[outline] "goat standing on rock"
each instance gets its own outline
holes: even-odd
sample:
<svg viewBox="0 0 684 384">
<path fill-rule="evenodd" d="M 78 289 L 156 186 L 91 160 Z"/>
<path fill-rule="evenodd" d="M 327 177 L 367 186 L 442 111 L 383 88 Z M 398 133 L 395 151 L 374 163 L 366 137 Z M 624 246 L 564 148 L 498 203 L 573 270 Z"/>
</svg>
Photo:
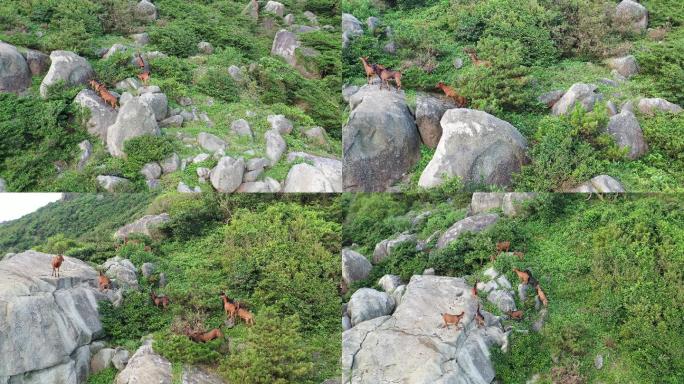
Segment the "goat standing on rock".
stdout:
<svg viewBox="0 0 684 384">
<path fill-rule="evenodd" d="M 51 276 L 55 276 L 55 277 L 59 278 L 61 266 L 64 260 L 64 256 L 60 254 L 61 255 L 58 255 L 54 256 L 51 262 L 52 270 Z"/>
<path fill-rule="evenodd" d="M 464 108 L 467 104 L 467 99 L 463 96 L 457 93 L 457 91 L 451 87 L 446 85 L 442 82 L 438 82 L 435 88 L 441 89 L 445 94 L 449 98 L 453 100 L 458 108 Z"/>
<path fill-rule="evenodd" d="M 442 318 L 444 323 L 442 326 L 442 328 L 446 327 L 448 329 L 449 325 L 453 324 L 454 325 L 458 328 L 460 324 L 460 322 L 463 317 L 465 312 L 463 311 L 462 310 L 461 314 L 455 314 L 441 313 Z"/>
<path fill-rule="evenodd" d="M 101 271 L 100 270 L 98 280 L 98 284 L 100 291 L 103 291 L 107 289 L 112 289 L 111 280 Z"/>
<path fill-rule="evenodd" d="M 398 71 L 390 70 L 379 64 L 373 64 L 372 66 L 375 73 L 379 75 L 379 76 L 382 81 L 380 87 L 382 90 L 383 84 L 387 87 L 388 91 L 390 88 L 389 83 L 389 79 L 394 80 L 397 86 L 397 90 L 401 90 L 401 81 L 402 73 Z"/>
</svg>

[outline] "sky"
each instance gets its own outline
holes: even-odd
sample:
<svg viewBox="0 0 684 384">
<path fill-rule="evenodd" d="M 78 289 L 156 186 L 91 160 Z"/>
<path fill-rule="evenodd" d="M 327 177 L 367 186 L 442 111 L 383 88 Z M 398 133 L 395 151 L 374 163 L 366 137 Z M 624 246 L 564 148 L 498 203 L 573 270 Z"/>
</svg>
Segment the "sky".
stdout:
<svg viewBox="0 0 684 384">
<path fill-rule="evenodd" d="M 11 220 L 17 219 L 27 214 L 31 213 L 44 206 L 61 198 L 62 194 L 60 193 L 0 193 L 0 223 Z"/>
</svg>

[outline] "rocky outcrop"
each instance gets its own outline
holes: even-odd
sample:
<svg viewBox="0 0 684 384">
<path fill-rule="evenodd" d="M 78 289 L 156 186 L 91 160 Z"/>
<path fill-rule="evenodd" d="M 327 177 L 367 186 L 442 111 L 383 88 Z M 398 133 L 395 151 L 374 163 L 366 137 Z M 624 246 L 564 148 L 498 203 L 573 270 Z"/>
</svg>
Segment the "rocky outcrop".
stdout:
<svg viewBox="0 0 684 384">
<path fill-rule="evenodd" d="M 503 211 L 504 215 L 512 217 L 517 215 L 522 202 L 533 199 L 538 195 L 535 193 L 512 192 L 508 193 L 485 192 L 475 192 L 472 196 L 470 205 L 468 211 L 468 215 L 475 215 L 496 209 L 500 209 Z"/>
<path fill-rule="evenodd" d="M 242 158 L 235 159 L 228 156 L 224 156 L 219 161 L 216 167 L 211 171 L 210 178 L 211 184 L 217 191 L 225 193 L 232 193 L 239 187 L 242 182 L 245 168 L 245 164 Z"/>
<path fill-rule="evenodd" d="M 342 13 L 342 36 L 343 48 L 347 48 L 351 40 L 355 36 L 359 36 L 363 34 L 363 29 L 362 24 L 357 18 L 350 14 L 346 13 Z"/>
<path fill-rule="evenodd" d="M 151 22 L 155 21 L 157 18 L 157 12 L 156 8 L 154 4 L 147 0 L 141 0 L 136 6 L 134 10 L 136 17 L 142 21 Z"/>
<path fill-rule="evenodd" d="M 293 131 L 293 126 L 292 122 L 283 115 L 268 115 L 267 119 L 272 129 L 277 131 L 283 135 L 289 134 Z"/>
<path fill-rule="evenodd" d="M 627 55 L 627 56 L 608 59 L 607 62 L 608 66 L 622 76 L 628 78 L 638 73 L 639 69 L 636 59 L 633 55 Z"/>
<path fill-rule="evenodd" d="M 406 287 L 400 303 L 392 315 L 379 317 L 360 323 L 343 333 L 343 353 L 342 360 L 343 382 L 355 384 L 386 383 L 456 383 L 489 384 L 494 378 L 495 373 L 490 360 L 489 347 L 501 346 L 502 350 L 507 350 L 507 334 L 502 331 L 499 320 L 487 312 L 481 310 L 485 319 L 485 327 L 479 328 L 472 319 L 477 308 L 478 300 L 472 296 L 470 288 L 462 278 L 431 276 L 413 276 Z M 440 313 L 458 314 L 465 311 L 462 329 L 453 327 L 443 328 Z"/>
<path fill-rule="evenodd" d="M 20 93 L 25 91 L 31 84 L 31 72 L 24 57 L 20 53 L 14 46 L 0 41 L 0 93 Z"/>
<path fill-rule="evenodd" d="M 366 257 L 355 251 L 348 248 L 342 249 L 342 279 L 348 287 L 353 282 L 365 279 L 369 274 L 372 268 L 371 264 Z"/>
<path fill-rule="evenodd" d="M 377 243 L 374 249 L 372 260 L 376 264 L 380 262 L 391 255 L 392 249 L 406 242 L 414 241 L 415 242 L 417 238 L 415 234 L 411 234 L 406 232 L 401 234 L 394 238 L 382 240 L 381 242 Z"/>
<path fill-rule="evenodd" d="M 384 191 L 401 179 L 420 158 L 420 137 L 412 115 L 401 92 L 381 90 L 375 85 L 366 85 L 350 97 L 350 106 L 352 110 L 347 124 L 343 129 L 344 158 L 343 162 L 344 190 L 350 192 L 379 192 Z"/>
<path fill-rule="evenodd" d="M 585 182 L 574 188 L 568 190 L 567 192 L 584 193 L 624 193 L 625 190 L 621 183 L 612 177 L 607 175 L 599 175 L 586 182 Z"/>
<path fill-rule="evenodd" d="M 283 57 L 287 63 L 293 66 L 297 66 L 297 59 L 295 53 L 297 48 L 298 48 L 302 45 L 295 34 L 284 29 L 277 32 L 272 45 L 271 54 L 277 56 Z"/>
<path fill-rule="evenodd" d="M 119 256 L 114 256 L 116 257 L 106 260 L 102 267 L 103 271 L 112 281 L 115 287 L 125 289 L 132 289 L 137 290 L 139 286 L 137 278 L 137 268 L 127 259 L 122 258 Z"/>
<path fill-rule="evenodd" d="M 287 157 L 287 161 L 291 163 L 300 160 L 304 160 L 306 164 L 297 164 L 292 167 L 285 182 L 284 192 L 307 192 L 330 193 L 342 193 L 342 162 L 338 159 L 316 156 L 303 152 L 290 152 Z M 295 170 L 298 165 L 305 165 L 309 167 L 299 167 Z"/>
<path fill-rule="evenodd" d="M 284 16 L 285 8 L 285 7 L 282 3 L 275 1 L 269 0 L 265 6 L 264 9 L 264 13 L 268 13 L 282 17 Z"/>
<path fill-rule="evenodd" d="M 446 112 L 442 118 L 441 123 L 443 133 L 434 155 L 420 177 L 418 185 L 424 188 L 429 188 L 437 186 L 444 182 L 445 177 L 459 177 L 465 184 L 482 183 L 489 185 L 506 186 L 511 185 L 511 178 L 513 173 L 517 172 L 526 161 L 526 140 L 514 126 L 483 111 L 468 109 L 451 109 Z"/>
<path fill-rule="evenodd" d="M 161 132 L 157 123 L 154 112 L 147 103 L 139 97 L 131 97 L 131 99 L 121 106 L 118 114 L 115 123 L 107 129 L 107 147 L 110 154 L 116 157 L 125 157 L 124 144 L 126 140 L 145 135 L 160 135 Z"/>
<path fill-rule="evenodd" d="M 552 106 L 552 113 L 555 115 L 564 115 L 571 112 L 575 106 L 575 104 L 579 104 L 587 111 L 592 111 L 595 103 L 598 99 L 598 94 L 595 92 L 597 88 L 594 84 L 589 84 L 577 83 L 572 85 L 556 103 Z"/>
<path fill-rule="evenodd" d="M 91 355 L 89 344 L 105 335 L 98 314 L 98 300 L 109 300 L 108 296 L 96 289 L 97 271 L 84 262 L 70 257 L 65 257 L 59 278 L 51 277 L 51 261 L 54 255 L 31 251 L 25 251 L 0 262 L 0 357 L 0 383 L 84 383 L 88 374 Z"/>
<path fill-rule="evenodd" d="M 395 307 L 395 303 L 392 297 L 385 292 L 381 292 L 370 288 L 362 288 L 353 293 L 347 306 L 347 311 L 351 319 L 352 327 L 365 321 L 391 314 Z"/>
<path fill-rule="evenodd" d="M 436 245 L 436 249 L 441 249 L 447 246 L 454 241 L 457 240 L 460 235 L 467 232 L 474 233 L 480 232 L 492 226 L 498 221 L 499 217 L 497 214 L 490 213 L 488 214 L 482 213 L 462 219 L 454 224 L 441 235 Z"/>
<path fill-rule="evenodd" d="M 431 148 L 436 148 L 440 140 L 442 133 L 442 128 L 440 122 L 445 112 L 450 109 L 457 108 L 453 102 L 448 101 L 426 94 L 419 94 L 416 100 L 415 119 L 423 144 Z"/>
<path fill-rule="evenodd" d="M 630 0 L 624 0 L 616 6 L 614 15 L 613 22 L 620 30 L 638 32 L 646 30 L 648 23 L 648 12 L 645 7 L 637 2 Z"/>
<path fill-rule="evenodd" d="M 110 105 L 106 104 L 100 96 L 94 91 L 90 89 L 84 89 L 78 94 L 74 100 L 75 102 L 90 111 L 90 117 L 86 124 L 87 131 L 92 135 L 100 138 L 104 143 L 107 138 L 107 129 L 116 122 L 117 115 L 117 111 L 113 109 Z"/>
<path fill-rule="evenodd" d="M 181 376 L 181 384 L 226 384 L 217 374 L 211 373 L 199 368 L 190 366 L 184 366 Z"/>
<path fill-rule="evenodd" d="M 116 176 L 108 175 L 98 175 L 96 178 L 98 185 L 104 190 L 108 192 L 125 192 L 129 187 L 131 183 L 128 179 Z"/>
<path fill-rule="evenodd" d="M 642 130 L 636 117 L 632 112 L 626 110 L 611 117 L 607 125 L 606 130 L 614 139 L 620 149 L 629 148 L 627 158 L 632 159 L 636 159 L 644 155 L 648 150 L 648 146 L 644 138 Z"/>
<path fill-rule="evenodd" d="M 679 105 L 669 102 L 661 98 L 643 98 L 639 100 L 637 107 L 640 112 L 647 115 L 651 116 L 658 112 L 667 112 L 675 114 L 681 113 L 682 109 Z"/>
<path fill-rule="evenodd" d="M 72 52 L 55 50 L 50 54 L 51 64 L 49 69 L 40 86 L 40 94 L 43 98 L 47 97 L 48 88 L 59 81 L 63 81 L 68 85 L 75 85 L 84 84 L 95 76 L 93 69 L 86 59 Z"/>
<path fill-rule="evenodd" d="M 133 234 L 142 234 L 147 236 L 151 236 L 153 230 L 161 225 L 170 221 L 170 216 L 166 212 L 158 215 L 146 215 L 137 220 L 118 229 L 115 234 L 115 237 L 121 240 L 124 239 Z"/>
<path fill-rule="evenodd" d="M 266 145 L 266 156 L 270 161 L 271 166 L 275 165 L 280 159 L 284 153 L 287 147 L 287 144 L 278 131 L 270 130 L 264 133 L 264 137 Z"/>
<path fill-rule="evenodd" d="M 145 383 L 164 384 L 172 384 L 172 374 L 171 363 L 167 360 L 154 352 L 152 345 L 152 340 L 148 339 L 144 343 L 133 355 L 130 359 L 125 369 L 116 376 L 115 384 L 141 384 Z"/>
<path fill-rule="evenodd" d="M 30 71 L 33 76 L 38 76 L 43 74 L 47 72 L 50 66 L 51 62 L 49 55 L 47 55 L 41 52 L 36 50 L 29 49 L 23 54 L 25 58 Z"/>
</svg>

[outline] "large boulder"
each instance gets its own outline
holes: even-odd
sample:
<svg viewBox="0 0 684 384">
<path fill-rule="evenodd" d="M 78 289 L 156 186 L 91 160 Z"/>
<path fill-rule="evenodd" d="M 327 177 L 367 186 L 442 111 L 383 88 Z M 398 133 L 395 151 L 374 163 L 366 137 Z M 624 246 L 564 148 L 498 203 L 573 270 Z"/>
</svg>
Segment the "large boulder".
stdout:
<svg viewBox="0 0 684 384">
<path fill-rule="evenodd" d="M 644 138 L 642 130 L 636 117 L 632 112 L 625 110 L 611 117 L 605 130 L 614 138 L 617 145 L 621 148 L 630 148 L 627 157 L 630 159 L 636 159 L 644 155 L 648 150 L 648 146 Z"/>
<path fill-rule="evenodd" d="M 107 104 L 103 100 L 96 92 L 90 89 L 83 89 L 76 97 L 74 101 L 78 104 L 90 111 L 90 117 L 86 124 L 87 130 L 91 135 L 99 137 L 104 142 L 107 138 L 107 129 L 116 122 L 117 115 L 117 111 Z"/>
<path fill-rule="evenodd" d="M 506 216 L 516 216 L 522 202 L 535 198 L 537 195 L 536 193 L 514 192 L 507 193 L 487 192 L 476 192 L 472 195 L 470 205 L 468 211 L 468 215 L 474 215 L 490 211 L 496 209 L 501 209 Z"/>
<path fill-rule="evenodd" d="M 280 17 L 284 16 L 285 7 L 282 3 L 275 1 L 269 0 L 265 6 L 263 11 L 265 12 L 263 13 L 268 13 L 276 15 Z"/>
<path fill-rule="evenodd" d="M 40 86 L 40 94 L 43 98 L 47 97 L 48 88 L 59 81 L 63 81 L 68 85 L 74 85 L 85 84 L 96 75 L 91 66 L 86 59 L 72 52 L 58 50 L 50 53 L 51 64 L 49 69 Z"/>
<path fill-rule="evenodd" d="M 639 69 L 636 59 L 633 55 L 627 55 L 627 56 L 608 59 L 607 63 L 610 68 L 613 69 L 623 77 L 628 78 L 638 73 Z"/>
<path fill-rule="evenodd" d="M 648 23 L 648 12 L 646 8 L 637 2 L 630 0 L 622 0 L 616 7 L 613 19 L 614 24 L 621 30 L 638 32 L 646 30 Z"/>
<path fill-rule="evenodd" d="M 342 22 L 341 26 L 342 28 L 342 32 L 343 48 L 348 47 L 349 43 L 354 36 L 359 36 L 364 33 L 363 29 L 362 24 L 357 18 L 350 14 L 346 13 L 342 13 Z"/>
<path fill-rule="evenodd" d="M 437 97 L 425 94 L 419 94 L 416 99 L 415 120 L 423 143 L 430 148 L 436 148 L 440 140 L 442 133 L 442 128 L 440 122 L 445 112 L 450 109 L 457 108 L 454 103 Z"/>
<path fill-rule="evenodd" d="M 331 182 L 319 169 L 311 165 L 304 163 L 294 164 L 290 169 L 286 178 L 283 190 L 286 193 L 334 193 L 335 191 Z"/>
<path fill-rule="evenodd" d="M 413 276 L 404 291 L 401 301 L 392 315 L 380 317 L 361 323 L 343 333 L 342 372 L 344 383 L 449 383 L 490 384 L 496 375 L 491 362 L 489 348 L 495 345 L 506 351 L 508 334 L 503 332 L 500 322 L 488 312 L 481 310 L 485 320 L 485 327 L 478 327 L 473 318 L 479 302 L 471 293 L 471 289 L 462 278 L 432 276 Z M 440 313 L 459 314 L 465 312 L 461 327 L 444 327 Z"/>
<path fill-rule="evenodd" d="M 372 260 L 376 264 L 380 262 L 391 255 L 393 249 L 403 243 L 412 241 L 416 241 L 417 238 L 415 234 L 403 233 L 393 238 L 380 241 L 382 242 L 377 243 L 374 249 Z"/>
<path fill-rule="evenodd" d="M 370 273 L 372 266 L 366 257 L 355 251 L 347 248 L 342 249 L 342 278 L 347 286 L 356 281 L 365 279 Z"/>
<path fill-rule="evenodd" d="M 96 178 L 98 185 L 103 189 L 108 192 L 123 192 L 129 187 L 131 183 L 128 179 L 116 176 L 108 175 L 98 175 Z"/>
<path fill-rule="evenodd" d="M 268 115 L 267 120 L 271 126 L 272 129 L 277 131 L 281 134 L 288 134 L 292 132 L 293 126 L 292 122 L 283 115 Z"/>
<path fill-rule="evenodd" d="M 347 124 L 343 129 L 343 139 L 344 155 L 343 166 L 344 190 L 351 192 L 379 192 L 384 191 L 401 179 L 414 165 L 420 157 L 420 139 L 414 119 L 406 103 L 403 93 L 394 91 L 380 90 L 377 86 L 366 85 L 350 97 L 350 106 L 352 110 Z"/>
<path fill-rule="evenodd" d="M 283 57 L 287 63 L 293 66 L 297 66 L 297 61 L 295 53 L 296 49 L 302 46 L 295 33 L 283 29 L 276 34 L 272 45 L 271 54 L 274 55 Z"/>
<path fill-rule="evenodd" d="M 120 109 L 114 124 L 107 129 L 107 147 L 110 154 L 116 157 L 125 157 L 124 148 L 125 141 L 136 137 L 146 135 L 153 135 L 157 136 L 161 133 L 156 120 L 154 112 L 146 102 L 139 97 L 131 97 Z"/>
<path fill-rule="evenodd" d="M 167 116 L 168 110 L 168 101 L 167 97 L 164 93 L 156 92 L 148 92 L 140 94 L 140 100 L 148 105 L 153 112 L 157 121 L 161 121 Z"/>
<path fill-rule="evenodd" d="M 242 182 L 245 168 L 244 158 L 235 159 L 228 156 L 223 156 L 218 162 L 215 168 L 211 171 L 210 178 L 211 184 L 217 191 L 225 193 L 230 193 L 235 192 Z"/>
<path fill-rule="evenodd" d="M 200 132 L 198 136 L 198 142 L 201 147 L 210 152 L 219 153 L 224 153 L 228 146 L 228 144 L 222 139 L 215 135 L 208 133 L 204 132 Z"/>
<path fill-rule="evenodd" d="M 152 347 L 152 340 L 148 339 L 144 343 L 133 355 L 129 360 L 126 368 L 117 375 L 115 380 L 115 384 L 144 384 L 148 383 L 161 384 L 172 384 L 173 380 L 172 367 L 170 362 L 161 356 L 155 353 Z"/>
<path fill-rule="evenodd" d="M 97 271 L 86 263 L 74 258 L 66 257 L 61 267 L 60 277 L 51 277 L 51 261 L 54 255 L 33 251 L 25 251 L 0 262 L 0 357 L 0 383 L 85 383 L 90 359 L 90 344 L 104 335 L 98 312 L 98 300 L 108 300 L 107 296 L 96 289 Z"/>
<path fill-rule="evenodd" d="M 30 71 L 33 76 L 37 76 L 47 72 L 50 66 L 51 61 L 49 55 L 48 55 L 36 50 L 28 49 L 24 54 L 27 63 Z"/>
<path fill-rule="evenodd" d="M 326 181 L 322 184 L 328 185 L 329 182 L 329 190 L 323 191 L 320 192 L 325 192 L 342 193 L 342 163 L 340 160 L 333 158 L 317 156 L 302 152 L 290 152 L 287 157 L 287 161 L 291 163 L 298 160 L 303 160 L 317 170 L 320 174 L 316 173 L 319 183 L 324 180 Z M 292 184 L 293 191 L 301 190 L 303 193 L 307 187 L 301 184 Z"/>
<path fill-rule="evenodd" d="M 681 113 L 682 109 L 679 105 L 669 102 L 661 98 L 641 98 L 638 103 L 637 107 L 640 112 L 647 115 L 653 115 L 657 112 L 667 112 L 675 114 Z"/>
<path fill-rule="evenodd" d="M 526 160 L 526 140 L 514 126 L 483 111 L 468 109 L 451 109 L 446 112 L 442 118 L 441 123 L 443 133 L 434 155 L 420 177 L 418 185 L 424 188 L 430 188 L 441 184 L 445 177 L 458 177 L 465 183 L 484 183 L 488 185 L 506 186 L 510 185 L 512 174 L 518 171 Z"/>
<path fill-rule="evenodd" d="M 102 267 L 104 274 L 110 278 L 115 286 L 119 288 L 137 290 L 139 286 L 137 278 L 137 268 L 132 264 L 130 260 L 119 257 L 121 256 L 116 256 L 107 260 L 106 260 Z"/>
<path fill-rule="evenodd" d="M 441 235 L 436 245 L 437 250 L 447 246 L 452 242 L 458 239 L 460 235 L 467 232 L 474 233 L 480 232 L 492 226 L 498 221 L 499 217 L 497 214 L 489 213 L 482 213 L 462 219 L 454 224 Z"/>
<path fill-rule="evenodd" d="M 157 20 L 157 12 L 156 8 L 154 4 L 147 0 L 141 0 L 136 6 L 134 10 L 135 16 L 139 19 L 143 21 L 151 22 Z"/>
<path fill-rule="evenodd" d="M 624 193 L 625 189 L 619 181 L 608 175 L 599 175 L 586 182 L 568 190 L 566 192 L 583 193 Z"/>
<path fill-rule="evenodd" d="M 370 288 L 361 288 L 352 294 L 347 306 L 347 310 L 350 316 L 353 327 L 365 321 L 391 314 L 395 307 L 395 303 L 392 297 L 385 292 L 381 292 Z"/>
<path fill-rule="evenodd" d="M 575 104 L 580 104 L 586 111 L 592 111 L 595 103 L 598 99 L 598 94 L 595 92 L 597 88 L 594 84 L 589 84 L 577 83 L 572 85 L 556 103 L 552 106 L 552 113 L 555 115 L 563 115 L 571 112 L 575 106 Z"/>
<path fill-rule="evenodd" d="M 12 92 L 13 93 L 19 93 L 25 91 L 31 84 L 31 71 L 25 59 L 17 49 L 13 46 L 4 42 L 0 42 L 0 93 Z"/>
<path fill-rule="evenodd" d="M 276 164 L 280 159 L 284 153 L 287 147 L 286 143 L 278 131 L 270 130 L 264 133 L 264 137 L 266 145 L 266 156 L 269 160 L 271 166 Z"/>
<path fill-rule="evenodd" d="M 137 220 L 118 229 L 115 234 L 115 237 L 122 240 L 133 234 L 142 234 L 147 236 L 151 236 L 154 229 L 161 225 L 170 221 L 170 217 L 168 213 L 164 213 L 157 215 L 146 215 Z"/>
</svg>

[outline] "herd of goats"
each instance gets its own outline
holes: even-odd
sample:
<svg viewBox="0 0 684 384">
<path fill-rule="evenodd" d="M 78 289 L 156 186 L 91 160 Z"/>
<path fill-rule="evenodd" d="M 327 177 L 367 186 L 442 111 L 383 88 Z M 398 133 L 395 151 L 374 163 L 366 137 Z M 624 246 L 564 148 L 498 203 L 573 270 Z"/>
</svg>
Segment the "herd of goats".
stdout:
<svg viewBox="0 0 684 384">
<path fill-rule="evenodd" d="M 548 300 L 537 279 L 534 277 L 529 269 L 521 270 L 517 268 L 512 268 L 523 284 L 527 286 L 532 286 L 536 291 L 536 296 L 545 308 L 548 306 Z M 465 327 L 461 322 L 465 314 L 465 310 L 458 314 L 441 313 L 444 324 L 442 326 L 448 329 L 449 325 L 454 325 L 458 329 L 460 324 L 461 328 Z M 480 307 L 477 287 L 478 281 L 475 281 L 471 291 L 473 299 L 478 300 L 477 309 L 473 317 L 473 319 L 479 327 L 485 326 L 485 321 L 484 317 L 480 311 Z M 509 252 L 510 246 L 510 241 L 505 241 L 496 243 L 496 253 L 489 259 L 493 262 L 500 253 L 505 252 Z M 505 312 L 513 320 L 522 320 L 524 316 L 524 312 L 520 310 Z M 525 254 L 517 251 L 512 253 L 522 262 Z"/>
<path fill-rule="evenodd" d="M 118 106 L 117 97 L 113 94 L 106 88 L 105 84 L 101 83 L 94 79 L 90 79 L 89 83 L 91 87 L 102 99 L 105 103 L 109 105 L 115 110 Z M 138 78 L 142 81 L 144 85 L 147 85 L 151 76 L 151 73 L 149 63 L 145 61 L 143 57 L 140 53 L 136 53 L 136 62 L 139 67 L 141 71 L 138 75 Z"/>
<path fill-rule="evenodd" d="M 380 89 L 386 88 L 390 90 L 389 81 L 391 80 L 395 82 L 398 90 L 401 90 L 401 83 L 402 73 L 399 71 L 392 70 L 378 63 L 370 63 L 367 57 L 359 57 L 362 63 L 365 71 L 368 84 L 371 84 L 376 75 L 381 81 Z M 467 104 L 467 99 L 461 95 L 452 87 L 440 81 L 435 87 L 443 91 L 447 98 L 452 99 L 458 108 L 464 108 Z M 483 60 L 479 59 L 477 53 L 474 48 L 464 48 L 464 52 L 468 55 L 474 66 L 491 67 L 492 65 L 490 61 Z"/>
<path fill-rule="evenodd" d="M 224 311 L 229 321 L 234 323 L 236 316 L 243 321 L 248 326 L 254 325 L 254 315 L 241 302 L 231 299 L 223 292 L 219 296 L 222 301 Z M 204 343 L 216 339 L 223 338 L 223 334 L 219 328 L 215 328 L 207 332 L 200 330 L 192 330 L 189 326 L 184 329 L 185 335 L 195 342 L 199 342 Z M 152 289 L 150 295 L 152 302 L 157 307 L 166 310 L 170 302 L 169 298 L 165 296 L 157 296 Z M 53 257 L 51 262 L 52 268 L 51 276 L 59 278 L 61 266 L 64 260 L 64 256 L 60 254 Z M 98 278 L 98 286 L 101 291 L 113 288 L 110 278 L 100 271 Z"/>
</svg>

